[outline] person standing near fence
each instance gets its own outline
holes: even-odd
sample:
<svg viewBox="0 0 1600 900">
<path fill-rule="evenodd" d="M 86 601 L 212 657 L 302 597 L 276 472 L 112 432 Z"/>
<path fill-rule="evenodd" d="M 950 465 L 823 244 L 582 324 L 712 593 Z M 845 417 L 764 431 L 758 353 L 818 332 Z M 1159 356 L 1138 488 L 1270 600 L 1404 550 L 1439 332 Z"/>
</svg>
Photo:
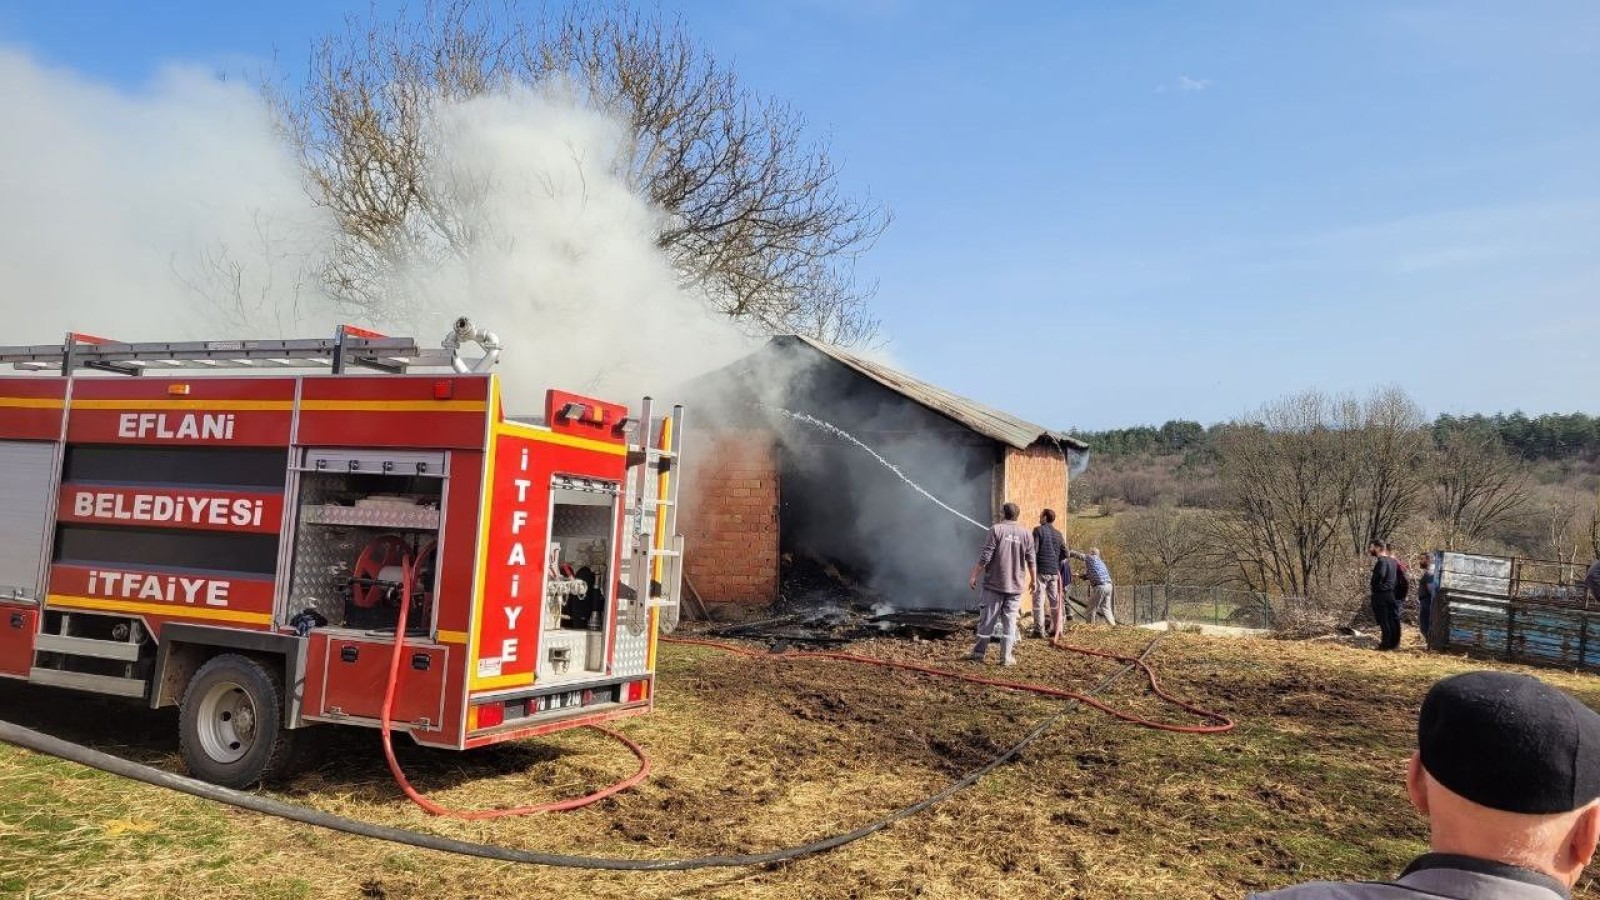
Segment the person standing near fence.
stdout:
<svg viewBox="0 0 1600 900">
<path fill-rule="evenodd" d="M 1003 665 L 1010 666 L 1016 663 L 1013 652 L 1017 631 L 1017 620 L 1025 573 L 1030 581 L 1037 581 L 1035 549 L 1032 534 L 1017 522 L 1021 510 L 1015 503 L 1007 502 L 1002 507 L 1003 521 L 992 526 L 969 580 L 969 588 L 978 590 L 980 573 L 983 581 L 976 641 L 970 656 L 973 661 L 984 662 L 989 644 L 998 637 Z"/>
<path fill-rule="evenodd" d="M 1399 612 L 1396 597 L 1396 589 L 1399 571 L 1397 562 L 1388 555 L 1385 541 L 1374 539 L 1369 542 L 1368 554 L 1375 559 L 1370 580 L 1370 602 L 1372 611 L 1380 631 L 1380 642 L 1377 649 L 1381 651 L 1395 650 L 1398 646 L 1400 638 Z"/>
<path fill-rule="evenodd" d="M 1397 621 L 1403 626 L 1403 617 L 1407 599 L 1410 595 L 1411 587 L 1410 572 L 1403 558 L 1403 553 L 1397 548 L 1393 542 L 1385 542 L 1386 555 L 1394 562 L 1396 570 L 1395 605 Z"/>
<path fill-rule="evenodd" d="M 1587 573 L 1585 583 L 1590 596 L 1597 601 L 1600 601 L 1600 560 L 1597 560 L 1589 569 Z"/>
<path fill-rule="evenodd" d="M 1050 509 L 1044 509 L 1040 515 L 1039 525 L 1033 529 L 1037 568 L 1032 598 L 1035 637 L 1060 637 L 1064 621 L 1070 616 L 1063 599 L 1064 591 L 1062 570 L 1067 560 L 1068 549 L 1064 535 L 1055 527 L 1056 514 Z"/>
<path fill-rule="evenodd" d="M 1429 635 L 1432 607 L 1439 585 L 1439 576 L 1434 566 L 1431 554 L 1421 554 L 1416 561 L 1420 574 L 1418 592 L 1418 625 L 1426 646 Z"/>
<path fill-rule="evenodd" d="M 1113 587 L 1111 574 L 1105 562 L 1101 557 L 1099 548 L 1091 548 L 1087 554 L 1069 550 L 1069 557 L 1085 561 L 1087 579 L 1091 587 L 1090 610 L 1086 620 L 1092 624 L 1098 617 L 1103 616 L 1106 622 L 1112 625 L 1116 624 L 1113 608 Z"/>
</svg>

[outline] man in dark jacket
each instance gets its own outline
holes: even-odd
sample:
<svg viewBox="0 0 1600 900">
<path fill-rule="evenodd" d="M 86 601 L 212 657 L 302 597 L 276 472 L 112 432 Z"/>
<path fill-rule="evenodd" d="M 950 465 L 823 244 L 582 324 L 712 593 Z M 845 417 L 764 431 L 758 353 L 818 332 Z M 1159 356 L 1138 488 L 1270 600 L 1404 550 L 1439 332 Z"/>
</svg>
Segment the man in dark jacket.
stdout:
<svg viewBox="0 0 1600 900">
<path fill-rule="evenodd" d="M 1064 621 L 1071 615 L 1065 610 L 1062 568 L 1067 559 L 1068 550 L 1065 537 L 1055 526 L 1056 515 L 1052 509 L 1044 509 L 1040 515 L 1039 524 L 1033 531 L 1037 570 L 1033 591 L 1033 616 L 1035 637 L 1059 638 Z"/>
<path fill-rule="evenodd" d="M 1385 542 L 1374 538 L 1368 545 L 1368 554 L 1375 559 L 1370 582 L 1370 599 L 1372 611 L 1380 631 L 1380 642 L 1377 649 L 1383 651 L 1397 649 L 1400 639 L 1400 624 L 1396 590 L 1399 573 L 1395 560 L 1387 555 Z"/>
<path fill-rule="evenodd" d="M 1408 898 L 1454 898 L 1466 900 L 1565 900 L 1595 853 L 1600 834 L 1600 715 L 1566 694 L 1528 675 L 1482 671 L 1449 677 L 1435 684 L 1423 701 L 1418 720 L 1418 748 L 1411 758 L 1406 785 L 1412 805 L 1429 820 L 1431 852 L 1416 859 L 1394 881 L 1317 882 L 1259 895 L 1256 900 L 1392 900 Z"/>
<path fill-rule="evenodd" d="M 1590 568 L 1587 573 L 1585 582 L 1589 593 L 1596 601 L 1600 601 L 1600 560 L 1597 560 Z"/>
</svg>

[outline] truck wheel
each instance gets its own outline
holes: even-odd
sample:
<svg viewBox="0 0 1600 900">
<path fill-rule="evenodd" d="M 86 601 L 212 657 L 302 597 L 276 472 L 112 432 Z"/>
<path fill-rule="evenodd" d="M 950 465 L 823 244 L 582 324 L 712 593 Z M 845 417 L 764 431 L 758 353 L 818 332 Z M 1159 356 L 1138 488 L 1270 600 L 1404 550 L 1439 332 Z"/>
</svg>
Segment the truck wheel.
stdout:
<svg viewBox="0 0 1600 900">
<path fill-rule="evenodd" d="M 284 727 L 282 675 L 251 658 L 235 654 L 221 654 L 204 663 L 187 686 L 180 707 L 180 746 L 190 773 L 201 780 L 232 788 L 243 788 L 280 774 L 292 753 L 294 732 Z"/>
</svg>

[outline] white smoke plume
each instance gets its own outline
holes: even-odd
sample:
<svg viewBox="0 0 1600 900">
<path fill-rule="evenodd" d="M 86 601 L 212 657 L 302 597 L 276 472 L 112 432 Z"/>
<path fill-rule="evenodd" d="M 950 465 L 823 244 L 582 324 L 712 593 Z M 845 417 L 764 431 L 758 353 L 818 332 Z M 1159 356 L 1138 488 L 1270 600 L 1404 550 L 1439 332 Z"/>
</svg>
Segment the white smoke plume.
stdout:
<svg viewBox="0 0 1600 900">
<path fill-rule="evenodd" d="M 750 348 L 728 322 L 707 314 L 705 298 L 686 288 L 654 241 L 666 213 L 645 204 L 625 180 L 626 135 L 620 122 L 573 99 L 573 93 L 554 85 L 540 90 L 514 89 L 434 108 L 436 163 L 429 177 L 435 195 L 450 197 L 472 246 L 441 268 L 403 272 L 395 289 L 413 309 L 462 309 L 514 341 L 505 363 L 508 375 L 519 381 L 561 378 L 573 389 L 632 399 L 728 361 Z"/>
<path fill-rule="evenodd" d="M 127 340 L 323 336 L 344 320 L 316 281 L 324 256 L 338 238 L 332 221 L 310 199 L 297 163 L 256 90 L 190 69 L 170 68 L 139 90 L 127 91 L 44 65 L 17 51 L 0 48 L 0 120 L 8 123 L 0 147 L 0 307 L 7 323 L 0 344 L 50 343 L 71 329 Z M 434 107 L 435 153 L 428 186 L 453 200 L 468 241 L 452 262 L 392 272 L 394 315 L 368 324 L 436 346 L 458 314 L 497 332 L 506 346 L 500 367 L 513 413 L 536 410 L 546 387 L 562 387 L 628 403 L 731 359 L 748 347 L 732 326 L 707 314 L 704 299 L 685 286 L 653 241 L 662 215 L 631 190 L 623 174 L 625 131 L 614 119 L 555 89 L 510 91 Z"/>
<path fill-rule="evenodd" d="M 6 325 L 0 344 L 57 342 L 68 329 L 131 341 L 245 336 L 221 332 L 243 314 L 262 338 L 310 326 L 321 335 L 329 313 L 305 277 L 317 248 L 326 244 L 328 224 L 307 199 L 295 168 L 258 97 L 245 86 L 223 83 L 194 69 L 169 68 L 137 92 L 124 92 L 63 70 L 47 68 L 19 52 L 0 48 L 0 121 L 7 123 L 0 144 L 0 303 Z"/>
</svg>

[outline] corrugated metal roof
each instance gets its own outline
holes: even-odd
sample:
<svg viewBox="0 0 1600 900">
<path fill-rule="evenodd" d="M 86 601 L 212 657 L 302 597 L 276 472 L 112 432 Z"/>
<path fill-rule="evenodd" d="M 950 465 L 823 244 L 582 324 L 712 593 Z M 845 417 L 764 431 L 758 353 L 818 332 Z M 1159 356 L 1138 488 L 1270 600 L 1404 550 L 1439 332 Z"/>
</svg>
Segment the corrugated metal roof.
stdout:
<svg viewBox="0 0 1600 900">
<path fill-rule="evenodd" d="M 892 391 L 957 422 L 980 434 L 1018 449 L 1026 449 L 1045 437 L 1076 450 L 1087 450 L 1087 443 L 961 396 L 892 368 L 860 357 L 836 346 L 803 335 L 789 335 L 772 339 L 774 343 L 793 341 L 801 343 L 876 382 Z"/>
</svg>

